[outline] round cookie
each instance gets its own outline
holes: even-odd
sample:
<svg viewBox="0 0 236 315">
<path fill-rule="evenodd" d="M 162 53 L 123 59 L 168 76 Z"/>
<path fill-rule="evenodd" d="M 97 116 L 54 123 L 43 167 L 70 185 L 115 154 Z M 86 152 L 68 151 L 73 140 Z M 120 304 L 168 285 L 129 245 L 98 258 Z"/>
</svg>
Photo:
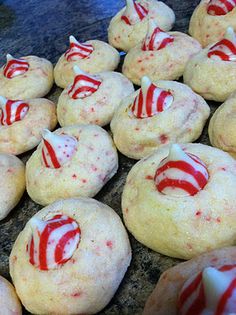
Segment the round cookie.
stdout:
<svg viewBox="0 0 236 315">
<path fill-rule="evenodd" d="M 183 84 L 172 81 L 158 81 L 151 83 L 146 76 L 142 80 L 142 85 L 141 90 L 137 91 L 122 101 L 111 122 L 111 130 L 113 134 L 114 141 L 119 151 L 130 158 L 139 159 L 144 157 L 150 154 L 160 147 L 167 143 L 184 142 L 191 142 L 195 140 L 200 136 L 205 123 L 209 116 L 210 110 L 206 102 L 198 95 L 193 92 L 190 88 Z M 157 108 L 152 113 L 148 113 L 147 109 L 153 106 L 152 104 L 157 104 Z M 136 109 L 141 107 L 144 115 L 139 115 Z M 158 107 L 163 101 L 164 94 L 164 107 L 159 109 Z M 143 100 L 138 102 L 141 95 Z"/>
<path fill-rule="evenodd" d="M 10 257 L 10 273 L 17 292 L 23 304 L 28 311 L 34 314 L 94 314 L 103 309 L 113 296 L 119 285 L 130 263 L 131 257 L 131 250 L 127 233 L 118 215 L 109 207 L 93 199 L 84 198 L 59 200 L 38 212 L 26 225 L 24 229 L 19 235 L 13 247 Z M 47 230 L 51 232 L 47 238 L 53 242 L 47 243 L 47 249 L 34 245 L 34 255 L 30 250 L 32 246 L 32 239 L 36 245 L 39 237 L 38 242 L 43 241 Z M 62 236 L 69 245 L 57 249 L 53 243 L 60 244 Z M 57 260 L 61 251 L 61 260 Z M 73 230 L 70 236 L 68 230 Z M 56 235 L 54 231 L 59 231 Z M 58 250 L 57 254 L 53 255 Z"/>
<path fill-rule="evenodd" d="M 54 75 L 56 84 L 61 88 L 65 88 L 73 82 L 74 76 L 73 68 L 75 65 L 79 66 L 82 70 L 91 74 L 98 73 L 104 71 L 111 71 L 117 68 L 120 58 L 118 51 L 114 48 L 108 44 L 102 41 L 96 40 L 89 40 L 84 43 L 80 43 L 72 36 L 70 36 L 70 47 L 59 59 L 54 69 Z"/>
<path fill-rule="evenodd" d="M 173 32 L 165 33 L 151 21 L 149 23 L 149 29 L 144 41 L 133 48 L 126 55 L 122 69 L 123 74 L 135 84 L 140 85 L 141 79 L 145 74 L 153 80 L 175 80 L 182 76 L 187 61 L 195 54 L 201 50 L 201 46 L 197 41 L 186 34 L 179 32 Z"/>
<path fill-rule="evenodd" d="M 114 114 L 115 110 L 119 105 L 122 99 L 134 92 L 133 84 L 124 76 L 117 72 L 102 72 L 97 75 L 93 76 L 83 72 L 76 66 L 74 66 L 75 77 L 73 84 L 70 85 L 63 91 L 58 100 L 57 109 L 57 114 L 60 125 L 64 126 L 76 124 L 94 124 L 104 126 L 110 122 Z"/>
<path fill-rule="evenodd" d="M 211 0 L 213 1 L 206 0 L 202 0 L 199 4 L 194 11 L 190 21 L 189 28 L 189 34 L 193 37 L 197 39 L 201 44 L 204 47 L 221 39 L 226 31 L 227 27 L 232 26 L 236 31 L 236 2 L 227 0 Z M 229 4 L 228 8 L 233 10 L 228 11 L 226 2 Z"/>
<path fill-rule="evenodd" d="M 93 197 L 117 171 L 118 167 L 118 158 L 115 146 L 107 132 L 100 127 L 95 125 L 74 125 L 58 129 L 53 133 L 46 130 L 43 134 L 43 140 L 27 162 L 26 167 L 26 182 L 27 192 L 34 201 L 42 205 L 46 205 L 58 199 L 72 197 Z"/>
<path fill-rule="evenodd" d="M 46 99 L 29 99 L 21 101 L 8 100 L 1 96 L 0 97 L 0 106 L 1 110 L 0 117 L 0 152 L 17 155 L 32 149 L 37 146 L 42 138 L 41 132 L 45 128 L 52 130 L 57 125 L 56 108 L 54 103 Z"/>
<path fill-rule="evenodd" d="M 210 121 L 208 131 L 211 144 L 216 147 L 227 152 L 235 158 L 236 158 L 236 128 L 235 130 L 236 122 L 236 92 L 234 92 L 215 112 L 212 117 Z"/>
<path fill-rule="evenodd" d="M 15 292 L 15 290 L 11 283 L 1 276 L 0 277 L 0 304 L 1 314 L 8 315 L 21 315 L 22 313 L 21 305 L 17 296 Z"/>
<path fill-rule="evenodd" d="M 22 161 L 13 155 L 5 154 L 0 153 L 0 171 L 2 178 L 2 183 L 0 187 L 0 220 L 5 218 L 8 214 L 17 204 L 20 200 L 25 190 L 25 167 Z"/>
<path fill-rule="evenodd" d="M 117 13 L 112 19 L 109 25 L 108 32 L 108 40 L 111 45 L 117 48 L 122 50 L 127 51 L 134 47 L 144 39 L 148 28 L 148 21 L 152 20 L 162 29 L 166 31 L 171 29 L 175 21 L 175 15 L 172 9 L 170 8 L 164 3 L 160 1 L 152 0 L 139 0 L 141 1 L 126 0 L 126 7 Z"/>
<path fill-rule="evenodd" d="M 45 96 L 50 90 L 52 86 L 54 81 L 53 76 L 53 67 L 50 61 L 36 56 L 28 56 L 17 59 L 8 54 L 7 57 L 7 62 L 0 70 L 0 95 L 10 99 L 21 99 L 36 98 Z"/>
<path fill-rule="evenodd" d="M 222 247 L 233 245 L 236 238 L 236 196 L 235 192 L 236 178 L 236 161 L 228 154 L 218 149 L 200 144 L 183 144 L 182 151 L 178 145 L 164 146 L 148 157 L 138 162 L 130 171 L 127 178 L 122 197 L 122 207 L 125 224 L 137 240 L 148 247 L 165 255 L 185 259 L 189 259 L 203 252 Z"/>
<path fill-rule="evenodd" d="M 204 283 L 204 288 L 206 292 L 201 297 L 201 301 L 195 299 L 193 307 L 202 314 L 203 310 L 207 311 L 201 302 L 205 302 L 205 298 L 209 303 L 204 305 L 213 306 L 206 314 L 216 314 L 215 311 L 216 302 L 223 307 L 224 312 L 222 314 L 234 314 L 235 310 L 235 294 L 227 294 L 226 291 L 235 292 L 235 272 L 236 251 L 236 247 L 230 247 L 208 252 L 186 262 L 181 263 L 176 266 L 169 269 L 163 273 L 154 290 L 148 298 L 142 315 L 167 315 L 186 314 L 186 312 L 180 312 L 178 305 L 180 301 L 181 291 L 187 281 L 203 271 Z M 203 281 L 198 281 L 192 290 L 186 290 L 185 298 L 182 294 L 182 301 L 191 294 L 193 295 L 199 287 L 198 287 Z M 234 279 L 233 287 L 231 284 L 230 291 L 226 290 L 230 287 L 222 283 L 222 280 L 225 280 L 224 275 L 230 275 L 229 280 Z M 234 302 L 234 306 L 224 311 L 228 302 Z M 223 269 L 224 271 L 220 273 L 217 272 L 213 269 Z M 233 271 L 234 276 L 231 279 L 231 272 Z M 210 281 L 206 281 L 210 273 Z M 220 299 L 225 292 L 224 299 Z M 213 300 L 208 298 L 213 296 Z M 192 306 L 190 302 L 188 306 Z M 194 298 L 198 297 L 196 294 Z M 188 308 L 184 310 L 187 311 Z"/>
</svg>

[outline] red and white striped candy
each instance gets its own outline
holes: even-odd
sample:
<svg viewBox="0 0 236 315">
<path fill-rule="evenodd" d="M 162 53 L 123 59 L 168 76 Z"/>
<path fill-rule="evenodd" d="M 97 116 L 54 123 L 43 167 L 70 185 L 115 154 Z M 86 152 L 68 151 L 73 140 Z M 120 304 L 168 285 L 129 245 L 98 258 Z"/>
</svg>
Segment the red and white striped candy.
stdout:
<svg viewBox="0 0 236 315">
<path fill-rule="evenodd" d="M 34 217 L 29 221 L 32 231 L 32 236 L 27 246 L 27 250 L 29 257 L 29 262 L 33 265 L 41 270 L 48 270 L 57 268 L 58 266 L 67 262 L 71 258 L 78 246 L 80 241 L 81 236 L 81 232 L 78 223 L 73 219 L 65 215 L 59 214 L 48 220 L 43 221 Z"/>
<path fill-rule="evenodd" d="M 210 48 L 208 54 L 208 58 L 215 60 L 232 61 L 236 61 L 236 37 L 233 28 L 229 27 L 228 27 L 226 32 L 224 38 L 218 42 Z"/>
<path fill-rule="evenodd" d="M 71 98 L 76 99 L 81 99 L 87 97 L 91 95 L 98 90 L 99 87 L 102 81 L 99 77 L 98 75 L 90 75 L 82 71 L 78 66 L 74 66 L 73 69 L 76 76 L 75 75 L 74 81 L 71 87 L 68 92 L 68 94 Z"/>
<path fill-rule="evenodd" d="M 69 38 L 70 44 L 70 48 L 65 52 L 65 56 L 67 61 L 74 61 L 82 59 L 88 58 L 91 53 L 92 53 L 94 49 L 92 45 L 90 44 L 80 43 L 76 40 L 74 36 L 70 36 Z"/>
<path fill-rule="evenodd" d="M 155 24 L 153 20 L 150 20 L 149 23 L 148 31 L 143 43 L 142 48 L 143 51 L 157 51 L 162 49 L 174 41 L 174 37 L 163 31 Z"/>
<path fill-rule="evenodd" d="M 201 272 L 187 280 L 180 293 L 178 301 L 178 314 L 181 315 L 225 315 L 236 314 L 236 265 L 225 265 L 219 268 L 207 267 Z"/>
<path fill-rule="evenodd" d="M 230 12 L 235 8 L 236 4 L 236 0 L 211 0 L 208 5 L 207 8 L 207 13 L 214 16 L 217 15 L 225 15 L 229 12 Z"/>
<path fill-rule="evenodd" d="M 13 57 L 9 54 L 7 54 L 7 63 L 4 65 L 3 69 L 3 73 L 6 78 L 10 79 L 17 76 L 21 75 L 28 71 L 29 67 L 29 63 L 26 60 L 22 59 L 17 59 Z"/>
<path fill-rule="evenodd" d="M 209 176 L 206 165 L 197 157 L 189 153 L 185 153 L 178 144 L 173 144 L 170 148 L 169 154 L 166 158 L 162 160 L 157 169 L 154 180 L 158 191 L 162 193 L 167 195 L 182 196 L 192 196 L 196 194 L 205 187 L 208 181 Z"/>
<path fill-rule="evenodd" d="M 42 134 L 43 138 L 42 155 L 42 160 L 44 165 L 48 168 L 59 168 L 68 161 L 71 160 L 72 157 L 76 151 L 78 142 L 77 141 L 74 137 L 62 134 L 63 135 L 58 135 L 49 131 L 49 130 L 45 129 Z"/>
<path fill-rule="evenodd" d="M 125 23 L 129 25 L 133 25 L 139 22 L 144 19 L 147 15 L 148 14 L 148 10 L 143 6 L 139 3 L 133 0 L 126 0 L 126 8 L 121 18 Z"/>
<path fill-rule="evenodd" d="M 138 95 L 137 95 L 131 108 L 132 113 L 138 118 L 146 118 L 151 117 L 161 112 L 170 107 L 174 99 L 171 93 L 158 87 L 151 82 L 148 77 L 144 76 L 141 81 L 141 88 Z"/>
<path fill-rule="evenodd" d="M 15 122 L 19 121 L 23 119 L 27 113 L 29 109 L 29 105 L 26 103 L 20 100 L 8 100 L 2 96 L 0 96 L 0 107 L 1 111 L 0 118 L 0 124 L 3 125 L 11 125 Z"/>
</svg>

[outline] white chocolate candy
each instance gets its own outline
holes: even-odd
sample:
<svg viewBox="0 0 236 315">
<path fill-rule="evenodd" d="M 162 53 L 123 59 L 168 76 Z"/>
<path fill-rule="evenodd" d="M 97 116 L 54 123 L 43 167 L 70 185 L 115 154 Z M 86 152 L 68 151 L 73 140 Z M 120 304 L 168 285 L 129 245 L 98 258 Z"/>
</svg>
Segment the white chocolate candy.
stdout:
<svg viewBox="0 0 236 315">
<path fill-rule="evenodd" d="M 225 15 L 230 12 L 235 8 L 236 4 L 236 0 L 210 0 L 207 7 L 207 13 L 210 15 L 216 16 L 220 16 Z"/>
<path fill-rule="evenodd" d="M 125 23 L 129 25 L 133 25 L 143 20 L 144 17 L 148 14 L 148 10 L 143 6 L 139 3 L 133 0 L 126 0 L 126 8 L 121 18 Z"/>
<path fill-rule="evenodd" d="M 0 120 L 0 125 L 12 125 L 14 122 L 22 120 L 26 115 L 29 109 L 29 105 L 25 102 L 20 100 L 8 100 L 4 97 L 0 95 L 0 107 L 1 111 Z"/>
<path fill-rule="evenodd" d="M 90 44 L 79 43 L 75 38 L 75 37 L 71 35 L 69 38 L 70 46 L 70 48 L 65 52 L 65 56 L 68 62 L 69 61 L 75 61 L 80 59 L 84 59 L 88 57 L 93 51 L 94 49 L 92 45 Z"/>
<path fill-rule="evenodd" d="M 29 63 L 23 59 L 17 59 L 12 56 L 13 55 L 7 54 L 6 59 L 7 57 L 7 63 L 5 64 L 3 73 L 6 78 L 10 79 L 17 76 L 21 75 L 28 71 L 29 67 Z"/>
</svg>

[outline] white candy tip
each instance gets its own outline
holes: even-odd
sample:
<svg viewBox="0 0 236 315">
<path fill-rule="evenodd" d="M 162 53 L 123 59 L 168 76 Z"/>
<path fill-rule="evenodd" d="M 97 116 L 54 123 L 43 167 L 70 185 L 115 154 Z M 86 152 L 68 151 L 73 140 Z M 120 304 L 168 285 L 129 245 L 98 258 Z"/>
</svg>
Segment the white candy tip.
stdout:
<svg viewBox="0 0 236 315">
<path fill-rule="evenodd" d="M 79 75 L 86 74 L 85 72 L 80 69 L 78 65 L 75 65 L 73 68 L 73 70 L 75 74 L 75 75 Z"/>
<path fill-rule="evenodd" d="M 74 36 L 72 35 L 70 35 L 69 38 L 69 42 L 72 43 L 78 43 L 78 42 Z"/>
<path fill-rule="evenodd" d="M 157 26 L 158 28 L 158 26 L 154 20 L 153 19 L 149 19 L 148 26 L 149 31 L 152 30 L 154 30 Z"/>
<path fill-rule="evenodd" d="M 228 27 L 227 27 L 224 37 L 225 38 L 230 40 L 234 40 L 235 42 L 235 36 L 234 29 L 230 26 Z"/>
<path fill-rule="evenodd" d="M 43 129 L 42 134 L 43 139 L 47 139 L 48 138 L 51 136 L 52 132 L 47 129 Z"/>
<path fill-rule="evenodd" d="M 169 158 L 172 160 L 178 160 L 183 159 L 186 155 L 186 154 L 182 149 L 179 144 L 172 144 L 170 147 L 169 154 Z"/>
<path fill-rule="evenodd" d="M 1 96 L 0 97 L 0 107 L 4 106 L 6 104 L 7 100 L 5 97 Z"/>
<path fill-rule="evenodd" d="M 134 5 L 134 1 L 132 0 L 126 0 L 126 6 L 129 7 L 133 6 Z"/>
<path fill-rule="evenodd" d="M 150 79 L 148 78 L 150 77 L 144 76 L 143 76 L 141 80 L 141 88 L 144 89 L 150 86 L 151 82 L 152 83 Z"/>
<path fill-rule="evenodd" d="M 29 220 L 28 224 L 30 225 L 31 229 L 32 230 L 39 229 L 39 227 L 43 224 L 41 223 L 45 222 L 40 219 L 35 217 L 33 217 Z"/>
<path fill-rule="evenodd" d="M 6 57 L 7 61 L 14 59 L 14 58 L 11 54 L 7 54 Z"/>
<path fill-rule="evenodd" d="M 202 279 L 204 287 L 204 289 L 207 295 L 213 295 L 213 294 L 217 296 L 218 289 L 225 286 L 229 280 L 227 276 L 222 272 L 212 267 L 208 267 L 204 269 L 202 275 Z"/>
</svg>

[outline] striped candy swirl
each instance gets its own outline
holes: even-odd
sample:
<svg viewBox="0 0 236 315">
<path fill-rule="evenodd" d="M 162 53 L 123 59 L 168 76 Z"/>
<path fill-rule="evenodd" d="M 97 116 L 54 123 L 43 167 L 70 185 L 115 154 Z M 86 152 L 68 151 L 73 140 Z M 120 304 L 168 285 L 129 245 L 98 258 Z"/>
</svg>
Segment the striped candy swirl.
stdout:
<svg viewBox="0 0 236 315">
<path fill-rule="evenodd" d="M 138 95 L 136 97 L 131 108 L 132 113 L 138 118 L 146 118 L 151 117 L 165 110 L 170 107 L 174 99 L 171 93 L 158 87 L 150 81 L 148 77 L 144 76 L 141 81 L 141 88 Z"/>
<path fill-rule="evenodd" d="M 201 272 L 187 280 L 180 293 L 178 301 L 178 315 L 225 315 L 236 314 L 236 265 L 225 265 L 219 268 L 207 267 Z"/>
<path fill-rule="evenodd" d="M 81 232 L 79 226 L 77 222 L 71 218 L 65 215 L 59 214 L 48 220 L 44 221 L 39 219 L 33 218 L 29 221 L 32 231 L 32 236 L 27 246 L 27 250 L 29 257 L 29 262 L 33 265 L 41 270 L 48 270 L 57 268 L 58 266 L 67 262 L 71 258 L 78 246 L 80 241 L 81 236 Z"/>
<path fill-rule="evenodd" d="M 77 149 L 77 145 L 78 143 L 76 139 L 74 137 L 62 134 L 63 135 L 58 135 L 53 133 L 46 129 L 45 129 L 42 134 L 43 138 L 42 155 L 42 161 L 45 167 L 50 168 L 59 168 L 71 159 L 75 153 Z"/>
<path fill-rule="evenodd" d="M 0 106 L 1 110 L 0 119 L 0 124 L 5 126 L 7 125 L 11 125 L 16 122 L 22 120 L 26 115 L 29 109 L 29 105 L 23 101 L 19 100 L 8 100 L 1 96 L 0 97 Z"/>
<path fill-rule="evenodd" d="M 23 74 L 29 70 L 29 64 L 26 60 L 22 59 L 17 59 L 13 57 L 9 54 L 7 54 L 7 62 L 3 68 L 3 73 L 6 78 L 10 79 L 12 78 Z"/>
<path fill-rule="evenodd" d="M 196 156 L 192 154 L 184 152 L 179 145 L 173 144 L 170 148 L 169 155 L 165 159 L 161 161 L 156 171 L 155 178 L 154 178 L 156 186 L 159 192 L 167 195 L 180 196 L 192 196 L 196 194 L 206 186 L 209 177 L 206 165 Z"/>
<path fill-rule="evenodd" d="M 157 51 L 162 49 L 174 41 L 174 37 L 163 31 L 155 24 L 153 20 L 150 20 L 149 23 L 148 31 L 143 43 L 142 48 L 143 51 Z"/>
<path fill-rule="evenodd" d="M 74 72 L 76 75 L 74 79 L 74 81 L 71 87 L 68 92 L 68 94 L 71 98 L 76 99 L 81 99 L 87 97 L 91 95 L 98 90 L 99 87 L 102 81 L 99 77 L 98 75 L 94 76 L 89 75 L 81 70 L 78 66 L 74 66 Z"/>
<path fill-rule="evenodd" d="M 76 40 L 74 36 L 70 36 L 69 39 L 70 43 L 70 47 L 65 53 L 65 57 L 67 61 L 74 61 L 82 59 L 88 58 L 93 51 L 94 49 L 92 45 L 90 44 L 80 43 Z"/>
<path fill-rule="evenodd" d="M 126 8 L 121 18 L 125 23 L 129 25 L 133 25 L 141 21 L 147 16 L 148 12 L 148 10 L 143 6 L 139 3 L 133 0 L 126 0 Z"/>
<path fill-rule="evenodd" d="M 236 4 L 236 0 L 211 0 L 208 5 L 207 8 L 207 13 L 214 16 L 217 15 L 225 15 L 229 12 L 230 12 L 235 8 Z"/>
</svg>

